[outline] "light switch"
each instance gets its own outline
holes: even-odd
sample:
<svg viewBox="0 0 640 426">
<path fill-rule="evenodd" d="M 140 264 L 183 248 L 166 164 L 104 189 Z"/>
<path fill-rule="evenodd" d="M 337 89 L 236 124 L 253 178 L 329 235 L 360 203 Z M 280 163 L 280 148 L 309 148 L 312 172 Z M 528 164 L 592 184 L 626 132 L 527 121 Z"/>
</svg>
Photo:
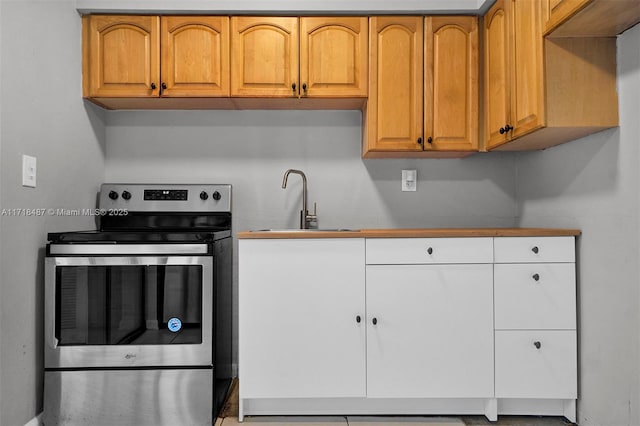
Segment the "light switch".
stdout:
<svg viewBox="0 0 640 426">
<path fill-rule="evenodd" d="M 417 170 L 402 170 L 402 191 L 416 191 L 417 187 Z"/>
<path fill-rule="evenodd" d="M 28 155 L 22 155 L 22 185 L 26 187 L 36 187 L 36 174 L 37 170 L 36 165 L 36 158 Z"/>
</svg>

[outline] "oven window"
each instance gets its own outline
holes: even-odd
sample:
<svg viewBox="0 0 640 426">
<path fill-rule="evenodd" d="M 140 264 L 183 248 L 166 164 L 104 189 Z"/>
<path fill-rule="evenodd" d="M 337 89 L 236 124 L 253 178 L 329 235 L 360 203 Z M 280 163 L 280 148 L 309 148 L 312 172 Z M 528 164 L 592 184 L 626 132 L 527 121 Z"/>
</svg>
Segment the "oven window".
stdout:
<svg viewBox="0 0 640 426">
<path fill-rule="evenodd" d="M 128 265 L 124 266 L 60 266 L 56 268 L 56 306 L 55 333 L 60 345 L 136 345 L 159 344 L 202 344 L 202 265 Z"/>
</svg>

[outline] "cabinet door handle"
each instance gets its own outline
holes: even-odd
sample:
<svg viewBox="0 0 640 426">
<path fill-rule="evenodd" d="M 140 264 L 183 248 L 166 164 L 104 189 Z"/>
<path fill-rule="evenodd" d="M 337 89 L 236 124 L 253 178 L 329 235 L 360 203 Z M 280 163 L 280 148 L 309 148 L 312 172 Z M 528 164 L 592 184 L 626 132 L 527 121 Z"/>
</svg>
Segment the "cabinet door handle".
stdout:
<svg viewBox="0 0 640 426">
<path fill-rule="evenodd" d="M 372 320 L 373 325 L 377 325 L 378 320 L 376 320 L 378 319 L 374 317 Z"/>
<path fill-rule="evenodd" d="M 427 252 L 429 255 L 433 254 L 433 248 L 431 247 L 430 246 L 427 250 Z"/>
<path fill-rule="evenodd" d="M 540 341 L 536 341 L 533 343 L 536 348 L 539 349 L 541 348 L 541 343 Z"/>
<path fill-rule="evenodd" d="M 539 281 L 540 277 L 538 273 L 535 273 L 532 277 L 534 281 L 537 281 L 535 282 Z"/>
<path fill-rule="evenodd" d="M 155 83 L 151 83 L 151 89 L 154 90 L 155 90 L 157 86 L 156 85 Z"/>
<path fill-rule="evenodd" d="M 361 322 L 361 317 L 362 316 L 358 315 L 356 317 L 356 322 L 359 323 Z"/>
<path fill-rule="evenodd" d="M 427 138 L 427 143 L 431 144 L 433 142 L 433 138 L 431 136 Z"/>
<path fill-rule="evenodd" d="M 295 96 L 296 91 L 296 87 L 297 87 L 295 82 L 293 83 L 292 83 L 291 87 L 294 94 Z"/>
<path fill-rule="evenodd" d="M 499 133 L 502 134 L 503 134 L 511 130 L 513 130 L 513 127 L 508 124 L 506 124 L 505 127 L 501 127 L 499 130 Z"/>
<path fill-rule="evenodd" d="M 307 90 L 307 84 L 305 83 L 303 83 L 302 88 L 304 93 L 306 94 Z"/>
<path fill-rule="evenodd" d="M 417 142 L 417 144 L 422 145 L 423 143 L 422 137 L 418 137 Z"/>
<path fill-rule="evenodd" d="M 533 253 L 537 254 L 539 253 L 539 249 L 538 246 L 534 246 L 531 250 Z"/>
<path fill-rule="evenodd" d="M 162 82 L 161 85 L 162 90 L 166 90 L 167 88 L 167 84 L 164 82 Z"/>
</svg>

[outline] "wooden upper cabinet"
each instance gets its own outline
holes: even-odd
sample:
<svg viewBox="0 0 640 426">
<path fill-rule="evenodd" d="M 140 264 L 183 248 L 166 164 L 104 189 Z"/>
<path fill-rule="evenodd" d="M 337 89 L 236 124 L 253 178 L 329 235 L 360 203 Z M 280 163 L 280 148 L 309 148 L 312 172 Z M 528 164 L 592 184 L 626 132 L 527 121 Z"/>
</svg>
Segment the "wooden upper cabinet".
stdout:
<svg viewBox="0 0 640 426">
<path fill-rule="evenodd" d="M 484 50 L 485 72 L 484 93 L 485 142 L 488 148 L 499 145 L 507 141 L 509 134 L 504 131 L 505 124 L 510 120 L 510 109 L 511 81 L 509 48 L 510 38 L 510 22 L 505 5 L 505 0 L 498 0 L 493 7 L 484 18 Z"/>
<path fill-rule="evenodd" d="M 618 106 L 616 87 L 616 55 L 615 38 L 605 37 L 546 38 L 542 36 L 542 14 L 546 13 L 543 2 L 527 0 L 498 0 L 484 17 L 485 68 L 484 111 L 485 128 L 484 137 L 486 150 L 524 150 L 543 149 L 585 136 L 618 125 Z"/>
<path fill-rule="evenodd" d="M 541 11 L 540 2 L 527 0 L 510 0 L 512 9 L 513 23 L 512 31 L 513 37 L 512 46 L 513 56 L 511 110 L 511 116 L 512 137 L 517 137 L 544 126 L 544 91 L 545 83 L 544 78 L 543 39 L 541 33 Z"/>
<path fill-rule="evenodd" d="M 423 118 L 423 17 L 370 17 L 369 56 L 369 96 L 366 114 L 366 122 L 363 145 L 363 156 L 367 158 L 393 156 L 390 152 L 396 154 L 422 152 Z"/>
<path fill-rule="evenodd" d="M 367 97 L 367 71 L 368 19 L 364 17 L 302 17 L 300 21 L 300 76 L 301 92 L 302 96 L 355 97 Z"/>
<path fill-rule="evenodd" d="M 367 17 L 231 17 L 232 42 L 232 96 L 251 97 L 367 97 Z"/>
<path fill-rule="evenodd" d="M 83 17 L 83 75 L 83 96 L 88 97 L 135 97 L 158 96 L 160 92 L 159 77 L 159 52 L 160 18 L 156 16 L 91 15 Z"/>
<path fill-rule="evenodd" d="M 640 1 L 636 0 L 543 0 L 543 16 L 544 34 L 553 37 L 599 37 L 614 36 L 637 24 L 640 20 Z"/>
<path fill-rule="evenodd" d="M 181 109 L 226 107 L 213 98 L 228 97 L 230 92 L 229 49 L 229 18 L 210 16 L 144 16 L 88 15 L 83 17 L 83 95 L 102 106 L 118 109 L 145 108 L 172 108 Z"/>
<path fill-rule="evenodd" d="M 490 149 L 544 126 L 545 119 L 543 41 L 541 33 L 541 15 L 540 2 L 527 0 L 498 0 L 485 17 L 485 128 L 486 148 Z"/>
<path fill-rule="evenodd" d="M 424 149 L 442 151 L 478 151 L 478 19 L 470 16 L 444 16 L 442 17 L 426 17 L 425 22 L 425 83 L 424 98 L 425 104 Z"/>
<path fill-rule="evenodd" d="M 366 132 L 363 143 L 363 158 L 398 157 L 461 157 L 478 150 L 478 37 L 477 18 L 469 16 L 403 17 L 370 17 L 370 60 L 369 97 L 366 112 Z"/>
<path fill-rule="evenodd" d="M 229 17 L 201 16 L 163 16 L 161 20 L 162 76 L 161 80 L 162 96 L 229 96 L 230 92 L 229 87 L 230 74 L 229 65 Z"/>
<path fill-rule="evenodd" d="M 231 76 L 231 96 L 266 97 L 290 97 L 296 94 L 299 85 L 298 74 L 298 17 L 231 17 L 231 43 L 232 47 Z"/>
</svg>

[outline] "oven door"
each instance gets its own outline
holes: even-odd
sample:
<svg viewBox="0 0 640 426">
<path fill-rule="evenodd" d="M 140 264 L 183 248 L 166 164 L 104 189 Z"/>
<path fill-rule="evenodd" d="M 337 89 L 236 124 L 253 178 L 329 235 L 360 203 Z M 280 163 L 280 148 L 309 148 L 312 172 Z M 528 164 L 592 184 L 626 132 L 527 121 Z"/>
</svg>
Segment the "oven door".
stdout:
<svg viewBox="0 0 640 426">
<path fill-rule="evenodd" d="M 196 255 L 154 255 L 102 256 L 93 254 L 89 256 L 66 256 L 46 257 L 45 265 L 45 368 L 188 366 L 212 366 L 213 257 Z"/>
</svg>

